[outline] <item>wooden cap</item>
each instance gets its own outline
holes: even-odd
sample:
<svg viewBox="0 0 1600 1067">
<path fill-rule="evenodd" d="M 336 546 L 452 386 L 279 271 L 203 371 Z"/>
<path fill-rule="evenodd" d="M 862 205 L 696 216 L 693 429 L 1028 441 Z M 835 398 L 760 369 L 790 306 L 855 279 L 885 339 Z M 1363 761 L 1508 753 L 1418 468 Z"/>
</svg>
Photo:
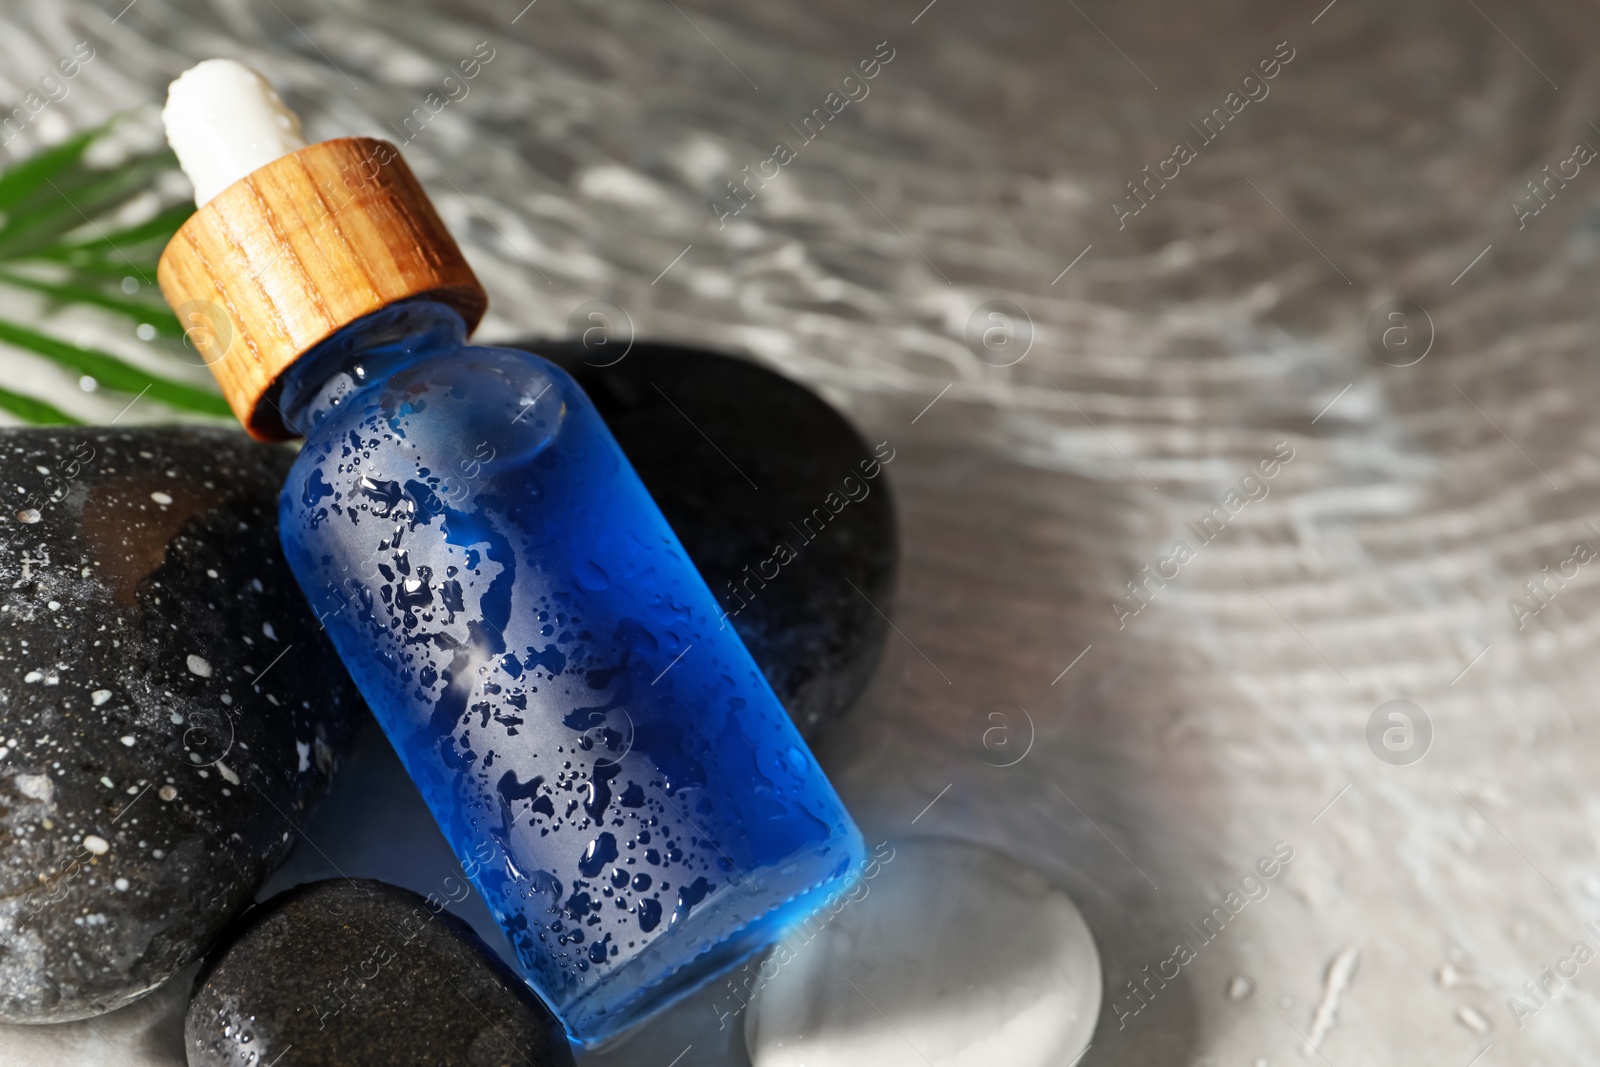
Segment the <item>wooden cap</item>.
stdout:
<svg viewBox="0 0 1600 1067">
<path fill-rule="evenodd" d="M 161 291 L 213 373 L 233 411 L 255 439 L 282 440 L 295 436 L 276 406 L 283 373 L 300 356 L 350 322 L 404 299 L 429 298 L 455 308 L 473 330 L 487 309 L 486 294 L 394 144 L 371 138 L 344 138 L 309 145 L 258 168 L 208 201 L 178 230 L 162 254 L 157 273 Z"/>
</svg>

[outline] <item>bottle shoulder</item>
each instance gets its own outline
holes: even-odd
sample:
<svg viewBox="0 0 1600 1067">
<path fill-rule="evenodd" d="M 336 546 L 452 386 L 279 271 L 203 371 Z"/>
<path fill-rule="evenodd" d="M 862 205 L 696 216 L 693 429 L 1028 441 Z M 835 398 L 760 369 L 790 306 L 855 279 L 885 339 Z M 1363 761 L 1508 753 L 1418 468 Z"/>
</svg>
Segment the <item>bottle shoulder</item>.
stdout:
<svg viewBox="0 0 1600 1067">
<path fill-rule="evenodd" d="M 307 445 L 316 446 L 343 439 L 353 431 L 364 437 L 374 430 L 409 439 L 420 435 L 434 441 L 468 438 L 479 432 L 491 438 L 526 438 L 551 435 L 576 415 L 596 415 L 592 403 L 571 375 L 550 361 L 524 350 L 484 345 L 451 345 L 413 353 L 404 363 L 370 370 L 357 366 L 342 374 L 348 381 L 332 384 L 323 392 L 328 399 L 321 415 L 306 435 Z"/>
</svg>

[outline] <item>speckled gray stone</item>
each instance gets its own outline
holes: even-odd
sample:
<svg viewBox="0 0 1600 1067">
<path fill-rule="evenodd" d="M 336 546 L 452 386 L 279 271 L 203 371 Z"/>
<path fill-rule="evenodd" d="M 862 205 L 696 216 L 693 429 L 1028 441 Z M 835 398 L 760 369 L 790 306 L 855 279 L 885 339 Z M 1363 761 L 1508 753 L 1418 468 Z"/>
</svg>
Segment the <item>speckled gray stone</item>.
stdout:
<svg viewBox="0 0 1600 1067">
<path fill-rule="evenodd" d="M 410 891 L 372 880 L 337 879 L 308 884 L 286 891 L 249 913 L 202 969 L 186 1016 L 185 1033 L 189 1067 L 258 1067 L 288 1055 L 286 1067 L 389 1067 L 398 1064 L 426 1064 L 430 1067 L 571 1067 L 572 1053 L 560 1024 L 528 987 L 463 922 Z"/>
<path fill-rule="evenodd" d="M 276 498 L 290 454 L 224 430 L 65 428 L 0 433 L 0 1021 L 33 1022 L 79 1019 L 114 1009 L 148 991 L 198 957 L 290 849 L 295 831 L 353 731 L 361 705 L 280 556 L 276 534 Z"/>
<path fill-rule="evenodd" d="M 812 390 L 758 364 L 709 351 L 667 344 L 641 343 L 585 347 L 582 342 L 530 341 L 513 344 L 557 362 L 587 391 L 801 732 L 809 736 L 846 711 L 865 688 L 882 655 L 888 620 L 897 562 L 895 513 L 886 475 L 896 449 L 889 442 L 870 447 L 844 418 Z M 795 559 L 781 566 L 773 560 L 779 543 L 790 547 Z"/>
</svg>

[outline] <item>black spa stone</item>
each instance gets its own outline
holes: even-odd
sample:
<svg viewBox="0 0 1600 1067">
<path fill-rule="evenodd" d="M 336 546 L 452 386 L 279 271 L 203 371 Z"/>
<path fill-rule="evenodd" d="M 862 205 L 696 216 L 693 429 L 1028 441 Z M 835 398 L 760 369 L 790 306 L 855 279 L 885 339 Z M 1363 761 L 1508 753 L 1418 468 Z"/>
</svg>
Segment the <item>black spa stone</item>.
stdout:
<svg viewBox="0 0 1600 1067">
<path fill-rule="evenodd" d="M 189 1067 L 260 1067 L 282 1056 L 295 1067 L 390 1067 L 399 1064 L 426 1064 L 430 1067 L 571 1067 L 572 1055 L 561 1026 L 528 987 L 498 959 L 464 922 L 407 890 L 372 880 L 337 879 L 300 886 L 278 895 L 248 914 L 201 970 L 184 1024 Z"/>
<path fill-rule="evenodd" d="M 0 431 L 0 1021 L 64 1021 L 110 1011 L 151 989 L 200 956 L 285 855 L 356 725 L 362 705 L 281 558 L 276 528 L 278 490 L 291 456 L 285 449 L 252 443 L 242 432 L 191 428 L 61 428 Z"/>
<path fill-rule="evenodd" d="M 570 372 L 590 396 L 798 727 L 808 736 L 846 711 L 866 686 L 881 656 L 889 622 L 877 609 L 889 610 L 897 559 L 895 516 L 886 473 L 895 455 L 892 442 L 865 442 L 843 417 L 810 389 L 754 363 L 702 350 L 663 344 L 526 341 L 513 345 L 546 357 Z"/>
</svg>

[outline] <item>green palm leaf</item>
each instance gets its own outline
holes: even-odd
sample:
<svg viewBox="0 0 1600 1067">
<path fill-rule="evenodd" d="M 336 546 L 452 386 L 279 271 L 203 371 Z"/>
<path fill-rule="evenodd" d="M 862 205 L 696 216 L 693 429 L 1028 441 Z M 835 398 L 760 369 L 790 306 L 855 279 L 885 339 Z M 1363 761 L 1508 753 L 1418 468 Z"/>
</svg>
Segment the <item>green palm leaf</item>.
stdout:
<svg viewBox="0 0 1600 1067">
<path fill-rule="evenodd" d="M 44 150 L 0 173 L 0 211 L 10 211 L 27 197 L 36 193 L 54 178 L 63 176 L 69 169 L 81 163 L 83 156 L 96 137 L 103 133 L 107 127 L 101 126 L 78 134 L 60 144 Z"/>
<path fill-rule="evenodd" d="M 79 373 L 93 377 L 101 387 L 130 393 L 147 392 L 151 398 L 196 413 L 224 416 L 230 414 L 230 409 L 220 395 L 188 384 L 156 377 L 110 354 L 75 346 L 0 319 L 0 341 L 26 349 Z"/>
<path fill-rule="evenodd" d="M 183 337 L 184 332 L 177 319 L 166 305 L 123 297 L 119 293 L 105 292 L 81 283 L 55 283 L 28 277 L 0 268 L 0 284 L 26 289 L 43 294 L 63 303 L 77 303 L 88 304 L 112 311 L 141 323 L 148 323 L 158 332 L 175 339 Z"/>
<path fill-rule="evenodd" d="M 80 420 L 43 401 L 4 389 L 0 389 L 0 409 L 5 411 L 27 422 L 39 424 L 82 424 Z"/>
<path fill-rule="evenodd" d="M 165 149 L 134 155 L 109 168 L 90 163 L 91 149 L 118 120 L 111 120 L 0 171 L 0 288 L 33 292 L 59 307 L 89 306 L 140 327 L 139 338 L 156 350 L 169 355 L 182 341 L 184 330 L 154 290 L 156 265 L 163 247 L 194 210 L 188 203 L 168 204 L 152 215 L 129 223 L 118 217 L 134 198 L 147 195 L 161 175 L 176 168 L 175 158 Z M 198 416 L 226 416 L 230 409 L 214 390 L 151 372 L 113 353 L 82 347 L 45 333 L 35 324 L 0 319 L 0 343 L 94 380 L 98 388 L 147 397 L 177 411 Z M 31 423 L 74 423 L 80 420 L 41 399 L 0 388 L 0 410 Z"/>
</svg>

